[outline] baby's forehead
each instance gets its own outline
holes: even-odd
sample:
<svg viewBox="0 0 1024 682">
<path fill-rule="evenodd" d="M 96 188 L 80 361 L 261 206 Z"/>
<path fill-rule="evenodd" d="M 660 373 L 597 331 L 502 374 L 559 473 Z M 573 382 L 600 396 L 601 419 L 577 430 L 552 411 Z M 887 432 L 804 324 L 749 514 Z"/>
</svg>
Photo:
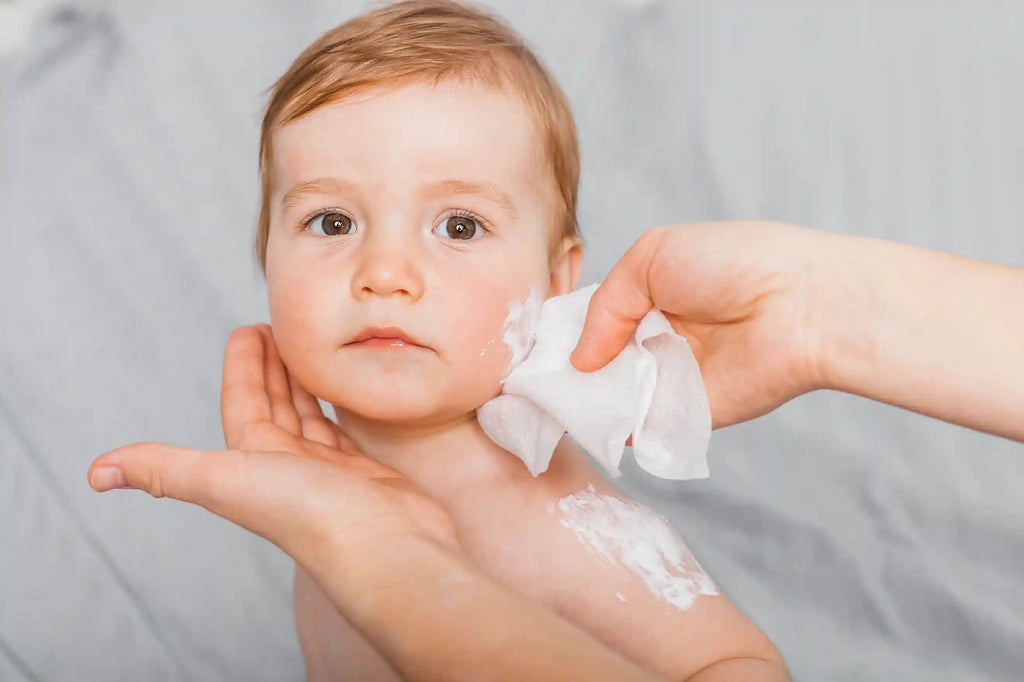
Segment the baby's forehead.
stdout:
<svg viewBox="0 0 1024 682">
<path fill-rule="evenodd" d="M 344 169 L 372 178 L 414 176 L 419 180 L 474 179 L 502 185 L 505 191 L 518 194 L 538 192 L 545 194 L 554 181 L 540 128 L 523 97 L 507 88 L 496 88 L 474 83 L 454 81 L 435 84 L 418 82 L 384 88 L 371 88 L 319 107 L 294 120 L 277 127 L 273 134 L 272 171 L 277 189 L 305 179 Z"/>
</svg>

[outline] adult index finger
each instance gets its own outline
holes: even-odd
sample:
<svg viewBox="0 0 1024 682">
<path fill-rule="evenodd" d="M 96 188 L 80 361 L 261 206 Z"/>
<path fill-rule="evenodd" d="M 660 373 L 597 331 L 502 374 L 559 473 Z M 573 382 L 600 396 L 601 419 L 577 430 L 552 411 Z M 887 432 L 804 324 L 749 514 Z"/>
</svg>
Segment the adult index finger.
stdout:
<svg viewBox="0 0 1024 682">
<path fill-rule="evenodd" d="M 581 337 L 570 358 L 571 364 L 579 371 L 588 372 L 600 369 L 616 356 L 627 344 L 634 334 L 640 321 L 653 306 L 647 283 L 647 275 L 653 256 L 661 241 L 658 230 L 650 230 L 634 243 L 625 253 L 594 293 L 590 301 Z"/>
<path fill-rule="evenodd" d="M 330 447 L 339 448 L 339 442 L 336 425 L 326 417 L 316 398 L 300 385 L 292 374 L 288 372 L 287 377 L 290 387 L 290 392 L 295 410 L 300 420 L 302 436 L 310 440 L 316 441 Z"/>
<path fill-rule="evenodd" d="M 259 324 L 255 327 L 262 335 L 264 343 L 264 381 L 266 393 L 270 404 L 273 422 L 293 435 L 302 436 L 302 425 L 294 403 L 286 368 L 280 355 L 270 325 L 266 324 Z"/>
<path fill-rule="evenodd" d="M 272 421 L 273 417 L 264 377 L 264 344 L 262 334 L 256 326 L 243 326 L 235 329 L 229 337 L 225 350 L 223 369 L 221 401 L 222 424 L 227 448 L 237 447 L 246 424 Z"/>
</svg>

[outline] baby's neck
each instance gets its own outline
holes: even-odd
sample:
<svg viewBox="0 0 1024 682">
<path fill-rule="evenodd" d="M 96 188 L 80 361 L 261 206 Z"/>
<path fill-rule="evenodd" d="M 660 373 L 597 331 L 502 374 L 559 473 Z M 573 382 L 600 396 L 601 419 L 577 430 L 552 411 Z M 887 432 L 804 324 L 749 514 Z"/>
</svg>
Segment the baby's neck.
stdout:
<svg viewBox="0 0 1024 682">
<path fill-rule="evenodd" d="M 510 489 L 532 478 L 522 461 L 490 440 L 480 426 L 473 412 L 448 421 L 427 425 L 409 425 L 369 421 L 335 407 L 337 420 L 342 429 L 368 456 L 401 472 L 430 494 L 443 502 L 464 498 L 467 491 Z"/>
</svg>

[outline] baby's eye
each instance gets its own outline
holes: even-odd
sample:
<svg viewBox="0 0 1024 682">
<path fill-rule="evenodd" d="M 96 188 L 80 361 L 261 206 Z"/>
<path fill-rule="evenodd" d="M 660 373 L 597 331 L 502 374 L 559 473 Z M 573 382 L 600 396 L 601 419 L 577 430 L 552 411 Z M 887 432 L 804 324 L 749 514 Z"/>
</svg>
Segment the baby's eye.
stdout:
<svg viewBox="0 0 1024 682">
<path fill-rule="evenodd" d="M 348 216 L 339 212 L 331 212 L 319 215 L 310 220 L 309 225 L 322 229 L 325 236 L 334 236 L 338 235 L 349 234 L 355 231 L 355 225 L 352 219 Z"/>
<path fill-rule="evenodd" d="M 442 221 L 435 229 L 434 233 L 440 236 L 446 236 L 456 240 L 472 240 L 478 232 L 482 235 L 485 229 L 478 225 L 477 220 L 468 216 L 462 215 L 454 215 Z"/>
</svg>

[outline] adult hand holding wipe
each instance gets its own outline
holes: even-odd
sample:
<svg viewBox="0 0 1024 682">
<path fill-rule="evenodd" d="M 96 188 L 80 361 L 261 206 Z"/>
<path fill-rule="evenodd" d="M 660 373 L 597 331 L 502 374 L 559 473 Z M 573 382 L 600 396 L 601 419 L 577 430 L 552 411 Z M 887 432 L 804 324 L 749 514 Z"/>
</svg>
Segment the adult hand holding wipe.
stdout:
<svg viewBox="0 0 1024 682">
<path fill-rule="evenodd" d="M 711 431 L 711 414 L 699 367 L 685 337 L 676 333 L 660 310 L 652 309 L 642 318 L 633 337 L 621 352 L 601 369 L 587 373 L 576 370 L 568 361 L 582 330 L 590 300 L 598 284 L 541 302 L 536 294 L 522 306 L 514 306 L 506 323 L 505 343 L 512 349 L 512 362 L 501 394 L 479 407 L 477 415 L 482 428 L 494 442 L 521 458 L 534 476 L 546 471 L 557 443 L 566 431 L 614 477 L 620 476 L 619 467 L 626 439 L 631 435 L 635 459 L 641 468 L 658 477 L 676 480 L 708 477 L 706 453 Z"/>
<path fill-rule="evenodd" d="M 832 340 L 823 330 L 820 322 L 836 317 L 847 320 L 844 306 L 852 304 L 844 292 L 836 302 L 822 295 L 831 290 L 828 277 L 819 282 L 816 277 L 847 262 L 849 240 L 834 241 L 835 236 L 793 225 L 768 221 L 725 221 L 660 226 L 647 231 L 627 249 L 591 298 L 581 338 L 570 359 L 572 366 L 584 372 L 600 369 L 634 339 L 639 322 L 654 308 L 660 311 L 675 329 L 685 333 L 697 358 L 715 429 L 747 421 L 768 413 L 793 398 L 819 388 L 842 388 L 828 382 L 829 362 L 823 353 Z"/>
</svg>

